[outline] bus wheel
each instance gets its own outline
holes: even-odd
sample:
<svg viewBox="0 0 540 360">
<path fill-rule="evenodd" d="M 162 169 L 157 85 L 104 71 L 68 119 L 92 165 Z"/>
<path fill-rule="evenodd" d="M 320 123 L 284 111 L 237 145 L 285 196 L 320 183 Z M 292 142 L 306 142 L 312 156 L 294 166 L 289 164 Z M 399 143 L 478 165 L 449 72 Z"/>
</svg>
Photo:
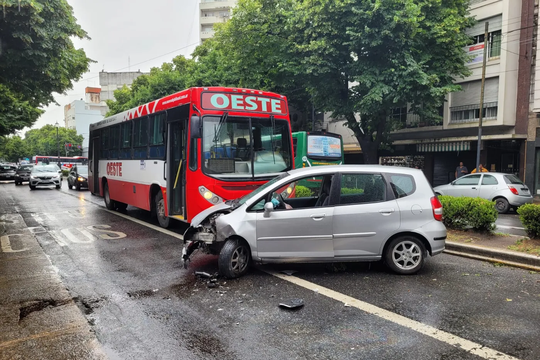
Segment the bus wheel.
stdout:
<svg viewBox="0 0 540 360">
<path fill-rule="evenodd" d="M 108 184 L 106 181 L 104 184 L 104 198 L 105 204 L 107 209 L 111 210 L 115 210 L 116 206 L 115 201 L 113 200 L 111 200 L 109 191 Z"/>
<path fill-rule="evenodd" d="M 161 190 L 160 189 L 155 196 L 155 206 L 157 218 L 160 226 L 164 228 L 168 228 L 170 223 L 170 218 L 167 217 L 165 213 L 165 205 L 163 197 Z"/>
<path fill-rule="evenodd" d="M 120 202 L 116 202 L 116 206 L 119 211 L 125 211 L 127 208 L 128 204 Z"/>
<path fill-rule="evenodd" d="M 236 278 L 245 274 L 249 269 L 251 258 L 250 248 L 244 240 L 238 239 L 230 239 L 226 241 L 220 253 L 218 259 L 218 265 L 219 273 L 228 278 Z"/>
</svg>

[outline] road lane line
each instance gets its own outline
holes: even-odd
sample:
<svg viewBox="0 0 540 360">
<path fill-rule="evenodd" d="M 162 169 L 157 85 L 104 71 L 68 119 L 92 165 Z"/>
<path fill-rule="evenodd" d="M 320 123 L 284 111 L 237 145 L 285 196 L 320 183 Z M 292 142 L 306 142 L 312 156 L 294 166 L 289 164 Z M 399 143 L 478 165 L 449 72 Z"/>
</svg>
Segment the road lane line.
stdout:
<svg viewBox="0 0 540 360">
<path fill-rule="evenodd" d="M 112 214 L 114 214 L 123 218 L 134 222 L 152 229 L 163 233 L 176 238 L 183 240 L 183 236 L 166 229 L 159 227 L 149 223 L 147 223 L 141 220 L 137 219 L 116 211 L 109 210 L 105 208 L 104 210 Z M 100 206 L 101 208 L 100 204 L 95 206 Z"/>
<path fill-rule="evenodd" d="M 424 324 L 373 305 L 302 279 L 294 276 L 290 276 L 267 270 L 262 270 L 269 274 L 294 284 L 328 297 L 335 300 L 349 305 L 363 311 L 407 328 L 448 344 L 485 359 L 510 360 L 517 360 L 517 358 L 502 353 L 498 351 L 438 329 L 429 325 Z"/>
</svg>

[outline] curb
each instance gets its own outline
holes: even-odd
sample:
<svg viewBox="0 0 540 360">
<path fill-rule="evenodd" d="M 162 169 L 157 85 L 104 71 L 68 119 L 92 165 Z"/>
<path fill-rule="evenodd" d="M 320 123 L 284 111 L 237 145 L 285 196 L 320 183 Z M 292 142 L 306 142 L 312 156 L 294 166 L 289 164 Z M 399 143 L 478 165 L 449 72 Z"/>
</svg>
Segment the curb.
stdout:
<svg viewBox="0 0 540 360">
<path fill-rule="evenodd" d="M 501 263 L 512 266 L 540 272 L 540 256 L 530 255 L 512 251 L 505 251 L 481 246 L 464 244 L 450 241 L 446 241 L 446 247 L 444 252 L 449 254 L 466 257 L 492 262 L 497 263 Z"/>
</svg>

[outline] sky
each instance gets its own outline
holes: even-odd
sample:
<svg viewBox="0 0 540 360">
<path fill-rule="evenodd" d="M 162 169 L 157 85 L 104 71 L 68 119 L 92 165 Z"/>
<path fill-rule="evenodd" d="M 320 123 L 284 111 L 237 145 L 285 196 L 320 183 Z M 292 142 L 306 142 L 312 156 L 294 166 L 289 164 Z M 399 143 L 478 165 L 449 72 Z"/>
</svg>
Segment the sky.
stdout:
<svg viewBox="0 0 540 360">
<path fill-rule="evenodd" d="M 45 113 L 38 119 L 32 128 L 39 128 L 47 124 L 54 125 L 57 121 L 62 127 L 64 123 L 64 106 L 74 101 L 85 97 L 85 87 L 99 87 L 99 72 L 103 70 L 110 72 L 131 71 L 140 71 L 145 72 L 166 62 L 170 62 L 175 56 L 182 55 L 189 57 L 199 42 L 199 0 L 67 0 L 72 7 L 78 23 L 88 34 L 91 40 L 73 39 L 75 47 L 84 49 L 87 56 L 97 62 L 91 64 L 88 72 L 84 74 L 81 80 L 73 84 L 73 90 L 67 91 L 66 95 L 54 94 L 59 106 L 52 104 L 44 109 Z"/>
</svg>

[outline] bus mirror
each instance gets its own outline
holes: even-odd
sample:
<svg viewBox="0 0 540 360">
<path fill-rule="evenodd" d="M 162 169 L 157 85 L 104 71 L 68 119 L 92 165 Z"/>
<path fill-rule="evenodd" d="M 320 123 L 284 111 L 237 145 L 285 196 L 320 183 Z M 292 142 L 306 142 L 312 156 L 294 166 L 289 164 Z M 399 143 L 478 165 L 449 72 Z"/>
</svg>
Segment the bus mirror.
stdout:
<svg viewBox="0 0 540 360">
<path fill-rule="evenodd" d="M 190 130 L 190 137 L 193 138 L 200 138 L 202 137 L 201 130 L 201 121 L 200 117 L 196 115 L 192 115 L 191 117 Z"/>
</svg>

